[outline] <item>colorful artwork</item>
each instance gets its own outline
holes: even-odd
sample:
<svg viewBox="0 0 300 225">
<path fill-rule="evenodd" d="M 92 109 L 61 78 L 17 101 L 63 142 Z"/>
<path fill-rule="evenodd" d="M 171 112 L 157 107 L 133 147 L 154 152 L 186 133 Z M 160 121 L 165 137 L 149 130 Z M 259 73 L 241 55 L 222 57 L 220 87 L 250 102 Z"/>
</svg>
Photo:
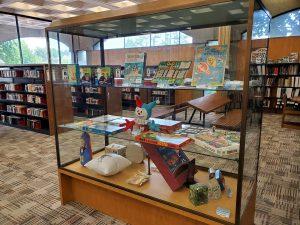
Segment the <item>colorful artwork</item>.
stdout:
<svg viewBox="0 0 300 225">
<path fill-rule="evenodd" d="M 95 74 L 99 84 L 112 84 L 113 82 L 113 78 L 112 71 L 110 67 L 99 67 L 97 68 L 96 69 Z"/>
<path fill-rule="evenodd" d="M 220 130 L 212 131 L 213 130 L 208 130 L 194 136 L 195 144 L 196 144 L 218 155 L 222 156 L 227 155 L 234 154 L 238 153 L 239 150 L 240 134 L 239 132 Z"/>
<path fill-rule="evenodd" d="M 82 143 L 80 149 L 80 162 L 83 166 L 92 159 L 92 152 L 90 136 L 88 133 L 84 132 L 83 132 L 81 136 L 81 141 Z"/>
<path fill-rule="evenodd" d="M 144 53 L 138 53 L 140 54 L 132 53 L 128 53 L 127 55 L 126 53 L 125 66 L 124 83 L 131 84 L 142 84 L 143 80 L 144 71 L 145 65 L 145 58 L 146 54 Z"/>
<path fill-rule="evenodd" d="M 211 88 L 221 86 L 223 87 L 226 62 L 227 61 L 228 47 L 225 45 L 220 45 L 217 46 L 196 47 L 195 52 L 195 60 L 192 81 L 192 86 L 195 86 L 203 88 Z"/>
<path fill-rule="evenodd" d="M 257 49 L 252 51 L 251 54 L 251 63 L 259 64 L 266 63 L 267 55 L 267 48 L 259 48 Z"/>
<path fill-rule="evenodd" d="M 158 148 L 157 149 L 158 153 L 160 154 L 171 173 L 175 173 L 179 167 L 180 167 L 184 164 L 186 164 L 190 161 L 189 160 L 182 150 L 178 151 L 170 148 L 160 147 Z"/>
<path fill-rule="evenodd" d="M 171 85 L 175 85 L 174 84 L 179 86 L 184 84 L 184 80 L 188 71 L 189 70 L 191 65 L 191 61 L 164 61 L 159 63 L 159 65 L 156 73 L 152 81 L 154 83 L 166 83 L 166 82 Z"/>
<path fill-rule="evenodd" d="M 92 75 L 92 71 L 91 67 L 80 67 L 80 81 L 83 83 L 90 83 L 91 81 Z"/>
<path fill-rule="evenodd" d="M 79 69 L 79 65 L 77 64 L 73 64 L 71 65 L 67 65 L 68 77 L 68 82 L 71 84 L 78 84 L 79 82 L 80 74 Z"/>
</svg>

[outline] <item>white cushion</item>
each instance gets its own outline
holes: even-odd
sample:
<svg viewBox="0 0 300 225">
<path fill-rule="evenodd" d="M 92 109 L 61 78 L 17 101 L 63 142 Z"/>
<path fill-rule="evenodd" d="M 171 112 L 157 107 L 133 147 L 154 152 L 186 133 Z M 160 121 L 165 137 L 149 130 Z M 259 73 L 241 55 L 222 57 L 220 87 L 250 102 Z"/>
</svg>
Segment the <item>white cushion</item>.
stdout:
<svg viewBox="0 0 300 225">
<path fill-rule="evenodd" d="M 113 153 L 109 153 L 97 158 L 93 159 L 84 165 L 86 167 L 104 176 L 110 176 L 116 174 L 121 171 L 128 167 L 131 163 L 129 160 L 119 155 Z"/>
</svg>

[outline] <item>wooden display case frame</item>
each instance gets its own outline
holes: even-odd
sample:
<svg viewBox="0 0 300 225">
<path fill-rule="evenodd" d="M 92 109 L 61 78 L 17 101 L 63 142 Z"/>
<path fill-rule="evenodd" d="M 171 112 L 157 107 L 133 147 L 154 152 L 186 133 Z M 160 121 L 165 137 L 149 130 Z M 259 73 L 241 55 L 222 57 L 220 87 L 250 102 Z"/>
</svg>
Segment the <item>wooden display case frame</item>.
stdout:
<svg viewBox="0 0 300 225">
<path fill-rule="evenodd" d="M 257 176 L 257 168 L 247 203 L 243 212 L 241 209 L 243 193 L 242 192 L 243 180 L 247 177 L 244 174 L 244 161 L 246 144 L 246 137 L 248 113 L 249 71 L 252 34 L 253 13 L 255 8 L 255 4 L 259 4 L 263 8 L 260 1 L 256 0 L 249 0 L 249 10 L 247 22 L 247 35 L 245 55 L 245 65 L 243 65 L 244 74 L 244 80 L 241 134 L 238 175 L 236 178 L 227 178 L 230 184 L 236 184 L 236 193 L 233 198 L 232 205 L 235 209 L 230 218 L 226 219 L 206 212 L 212 207 L 209 203 L 201 209 L 201 205 L 196 212 L 189 207 L 179 206 L 173 202 L 179 200 L 181 195 L 175 192 L 173 197 L 164 199 L 157 197 L 153 197 L 141 189 L 135 190 L 124 183 L 119 182 L 125 179 L 128 174 L 122 172 L 115 177 L 107 178 L 94 174 L 79 165 L 78 160 L 74 160 L 65 164 L 61 164 L 60 157 L 60 152 L 58 140 L 58 127 L 56 127 L 56 145 L 59 179 L 60 183 L 61 201 L 63 205 L 70 201 L 78 201 L 124 221 L 133 225 L 140 225 L 144 223 L 148 225 L 154 225 L 158 224 L 165 225 L 185 225 L 232 224 L 253 225 L 254 221 L 256 190 Z M 55 21 L 46 29 L 50 74 L 51 72 L 51 58 L 49 40 L 49 32 L 57 32 L 83 35 L 79 31 L 70 29 L 78 26 L 123 19 L 190 8 L 203 6 L 208 7 L 213 4 L 226 4 L 229 0 L 191 0 L 183 1 L 179 0 L 165 1 L 160 0 L 122 9 L 98 13 L 93 13 L 72 18 Z M 106 106 L 108 101 L 111 101 L 112 93 L 117 100 L 121 95 L 121 88 L 116 88 L 120 93 L 113 93 L 114 87 L 107 87 Z M 101 66 L 105 66 L 103 38 L 100 38 L 101 60 Z M 209 24 L 209 26 L 216 26 L 227 25 L 225 20 L 224 23 Z M 104 143 L 108 144 L 108 138 L 106 135 Z M 203 28 L 208 26 L 202 25 L 194 28 Z M 199 172 L 203 177 L 208 173 Z M 218 203 L 222 208 L 222 199 Z M 105 106 L 107 115 L 109 109 Z M 261 120 L 258 126 L 259 130 L 261 126 Z M 158 177 L 155 182 L 159 182 L 160 178 Z M 54 116 L 56 113 L 54 106 Z M 59 125 L 56 120 L 55 125 Z M 135 173 L 131 170 L 131 174 Z M 119 180 L 115 179 L 119 176 Z M 92 35 L 89 37 L 96 37 Z"/>
</svg>

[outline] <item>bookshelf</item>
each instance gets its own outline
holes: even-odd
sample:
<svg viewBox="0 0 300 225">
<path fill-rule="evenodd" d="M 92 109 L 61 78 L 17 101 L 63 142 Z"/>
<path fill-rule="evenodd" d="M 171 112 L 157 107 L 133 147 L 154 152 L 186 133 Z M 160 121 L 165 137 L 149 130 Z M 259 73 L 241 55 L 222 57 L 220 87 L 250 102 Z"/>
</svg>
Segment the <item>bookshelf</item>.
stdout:
<svg viewBox="0 0 300 225">
<path fill-rule="evenodd" d="M 0 66 L 0 124 L 4 125 L 37 132 L 46 134 L 50 134 L 49 125 L 48 113 L 47 94 L 49 91 L 47 87 L 46 74 L 46 65 L 36 64 L 32 64 L 28 65 L 4 65 Z"/>
<path fill-rule="evenodd" d="M 294 63 L 270 63 L 254 64 L 250 64 L 250 79 L 254 87 L 260 88 L 264 88 L 264 98 L 265 96 L 264 105 L 264 112 L 281 113 L 282 111 L 282 98 L 284 93 L 286 93 L 288 100 L 295 96 L 299 96 L 300 92 L 300 63 L 292 62 Z"/>
</svg>

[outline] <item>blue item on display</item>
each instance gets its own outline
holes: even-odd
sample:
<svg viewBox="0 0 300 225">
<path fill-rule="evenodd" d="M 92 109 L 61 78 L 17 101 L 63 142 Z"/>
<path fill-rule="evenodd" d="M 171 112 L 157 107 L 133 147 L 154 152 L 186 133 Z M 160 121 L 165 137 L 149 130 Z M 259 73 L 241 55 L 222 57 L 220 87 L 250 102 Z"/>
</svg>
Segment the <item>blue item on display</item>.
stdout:
<svg viewBox="0 0 300 225">
<path fill-rule="evenodd" d="M 92 159 L 92 153 L 91 144 L 90 135 L 88 133 L 84 132 L 83 132 L 81 136 L 82 145 L 80 149 L 80 162 L 83 166 Z"/>
</svg>

